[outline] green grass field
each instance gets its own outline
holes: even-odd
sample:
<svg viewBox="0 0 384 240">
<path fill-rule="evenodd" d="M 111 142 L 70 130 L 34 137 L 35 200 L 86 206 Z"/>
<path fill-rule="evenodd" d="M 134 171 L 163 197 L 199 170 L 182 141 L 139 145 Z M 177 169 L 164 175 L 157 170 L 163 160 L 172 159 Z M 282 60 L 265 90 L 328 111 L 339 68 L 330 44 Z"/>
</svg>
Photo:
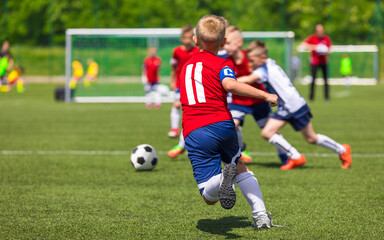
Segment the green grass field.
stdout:
<svg viewBox="0 0 384 240">
<path fill-rule="evenodd" d="M 223 210 L 220 205 L 206 206 L 199 195 L 188 158 L 184 155 L 175 160 L 168 159 L 166 153 L 178 140 L 168 138 L 170 104 L 166 104 L 159 110 L 146 110 L 143 104 L 69 104 L 54 102 L 53 97 L 54 85 L 29 84 L 24 95 L 13 92 L 0 94 L 1 123 L 0 140 L 0 239 L 259 239 L 383 239 L 384 203 L 384 93 L 384 85 L 346 88 L 342 86 L 332 86 L 332 101 L 326 104 L 322 98 L 322 86 L 318 87 L 316 102 L 310 104 L 314 116 L 313 121 L 316 131 L 328 135 L 338 141 L 351 144 L 355 159 L 350 170 L 341 170 L 337 155 L 323 148 L 306 144 L 303 139 L 288 126 L 281 132 L 300 151 L 307 154 L 307 164 L 302 168 L 284 172 L 279 169 L 279 160 L 274 156 L 261 156 L 255 153 L 273 153 L 275 149 L 259 136 L 260 131 L 248 116 L 244 130 L 244 137 L 249 149 L 259 161 L 248 165 L 258 178 L 267 208 L 273 214 L 274 224 L 289 225 L 289 228 L 276 228 L 256 232 L 251 227 L 251 214 L 249 206 L 238 190 L 238 200 L 233 210 Z M 130 164 L 129 153 L 135 146 L 144 143 L 152 144 L 160 152 L 158 166 L 151 172 L 136 172 Z M 297 86 L 302 95 L 307 97 L 307 86 Z"/>
</svg>

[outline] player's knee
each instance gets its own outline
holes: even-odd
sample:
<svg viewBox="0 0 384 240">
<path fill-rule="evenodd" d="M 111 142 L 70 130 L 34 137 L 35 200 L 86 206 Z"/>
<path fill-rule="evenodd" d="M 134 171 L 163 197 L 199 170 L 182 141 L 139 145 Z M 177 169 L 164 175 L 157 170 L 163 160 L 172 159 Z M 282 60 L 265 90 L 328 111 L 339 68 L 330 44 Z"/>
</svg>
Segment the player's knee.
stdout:
<svg viewBox="0 0 384 240">
<path fill-rule="evenodd" d="M 179 101 L 175 101 L 174 104 L 175 109 L 176 108 L 180 108 L 181 106 L 181 102 Z"/>
<path fill-rule="evenodd" d="M 264 139 L 269 140 L 273 135 L 273 133 L 272 132 L 265 128 L 263 128 L 261 132 L 261 135 Z"/>
</svg>

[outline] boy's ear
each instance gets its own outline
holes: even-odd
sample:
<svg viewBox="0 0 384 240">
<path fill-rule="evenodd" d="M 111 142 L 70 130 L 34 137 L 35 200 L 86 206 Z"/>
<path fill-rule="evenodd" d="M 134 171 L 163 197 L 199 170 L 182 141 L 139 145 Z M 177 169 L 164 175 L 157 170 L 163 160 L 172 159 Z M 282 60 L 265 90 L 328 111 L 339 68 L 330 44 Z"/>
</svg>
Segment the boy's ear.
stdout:
<svg viewBox="0 0 384 240">
<path fill-rule="evenodd" d="M 225 36 L 221 44 L 220 45 L 221 48 L 225 46 L 223 45 L 225 45 L 227 40 Z"/>
<path fill-rule="evenodd" d="M 198 46 L 198 41 L 196 36 L 194 34 L 193 38 L 192 38 L 195 45 L 196 46 Z"/>
</svg>

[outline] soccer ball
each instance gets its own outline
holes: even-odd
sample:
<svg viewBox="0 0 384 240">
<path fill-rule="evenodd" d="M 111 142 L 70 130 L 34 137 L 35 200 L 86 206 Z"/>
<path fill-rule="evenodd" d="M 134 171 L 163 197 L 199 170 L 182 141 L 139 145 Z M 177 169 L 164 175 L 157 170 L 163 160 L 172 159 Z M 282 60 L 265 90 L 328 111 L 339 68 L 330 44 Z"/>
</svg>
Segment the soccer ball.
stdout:
<svg viewBox="0 0 384 240">
<path fill-rule="evenodd" d="M 328 54 L 328 50 L 329 50 L 327 46 L 321 43 L 317 45 L 316 46 L 316 50 L 317 54 L 322 55 L 324 55 Z"/>
<path fill-rule="evenodd" d="M 151 146 L 147 144 L 143 144 L 138 146 L 132 151 L 131 156 L 131 162 L 133 166 L 136 170 L 151 170 L 157 165 L 158 159 L 158 155 L 156 150 Z"/>
</svg>

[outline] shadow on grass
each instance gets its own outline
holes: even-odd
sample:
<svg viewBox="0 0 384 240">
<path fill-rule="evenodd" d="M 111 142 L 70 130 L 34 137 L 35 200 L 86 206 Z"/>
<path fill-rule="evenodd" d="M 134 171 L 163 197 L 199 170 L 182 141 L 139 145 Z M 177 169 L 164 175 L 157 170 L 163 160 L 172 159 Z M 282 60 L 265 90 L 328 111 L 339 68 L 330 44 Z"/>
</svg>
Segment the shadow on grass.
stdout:
<svg viewBox="0 0 384 240">
<path fill-rule="evenodd" d="M 218 219 L 202 219 L 198 221 L 196 228 L 202 231 L 213 234 L 224 236 L 228 239 L 233 239 L 240 238 L 243 237 L 229 232 L 231 231 L 235 228 L 242 228 L 251 227 L 251 223 L 249 221 L 246 217 L 242 217 L 228 216 L 230 217 L 225 217 Z"/>
</svg>

